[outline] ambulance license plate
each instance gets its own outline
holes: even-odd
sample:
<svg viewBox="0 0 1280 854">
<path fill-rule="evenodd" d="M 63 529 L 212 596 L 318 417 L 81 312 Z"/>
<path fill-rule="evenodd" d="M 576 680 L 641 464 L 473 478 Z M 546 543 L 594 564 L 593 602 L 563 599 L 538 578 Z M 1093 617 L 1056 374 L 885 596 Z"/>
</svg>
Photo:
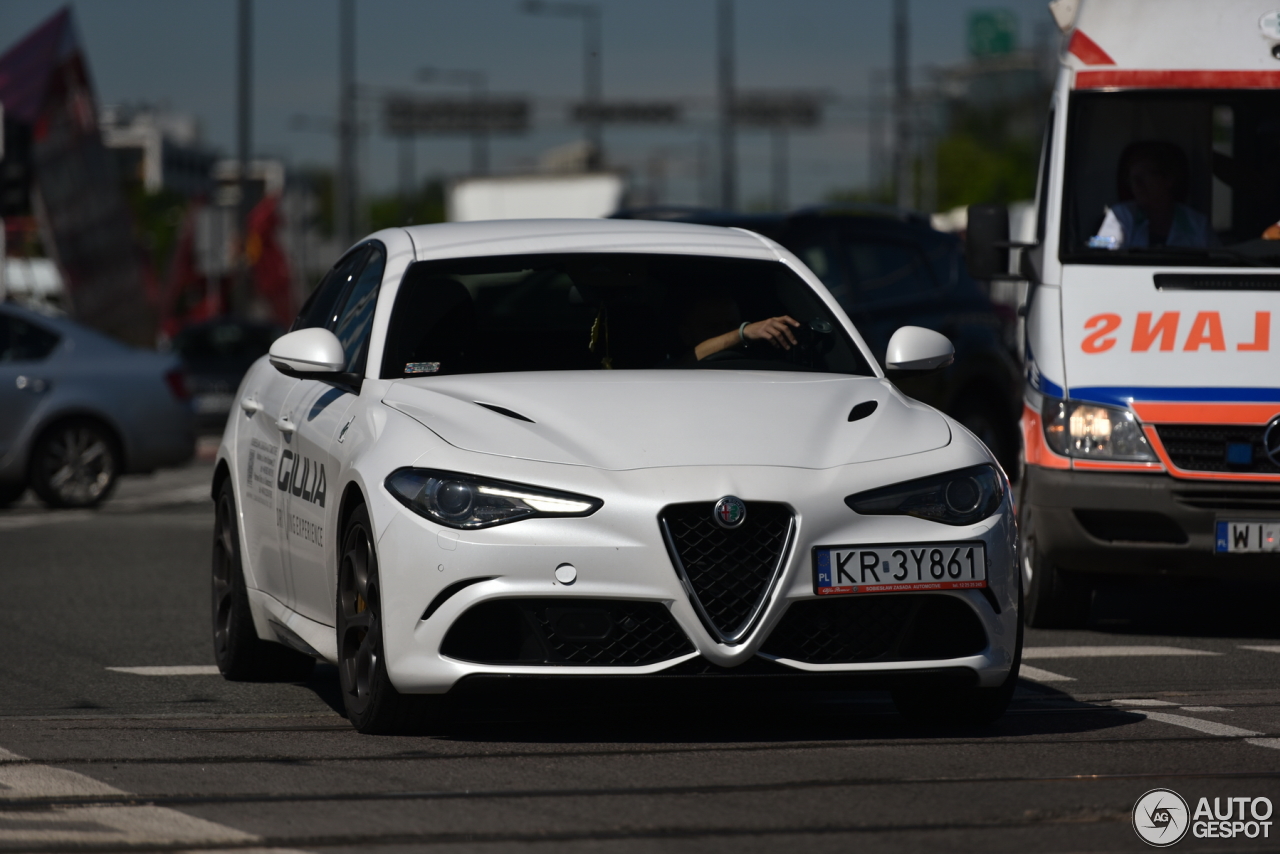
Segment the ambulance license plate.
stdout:
<svg viewBox="0 0 1280 854">
<path fill-rule="evenodd" d="M 818 547 L 814 549 L 814 591 L 819 596 L 890 592 L 901 592 L 983 588 L 987 586 L 987 568 L 984 545 L 980 542 L 952 542 L 946 543 L 867 545 L 837 547 Z"/>
<path fill-rule="evenodd" d="M 1216 553 L 1255 553 L 1280 551 L 1280 520 L 1261 520 L 1247 521 L 1219 520 L 1216 524 L 1215 549 Z"/>
</svg>

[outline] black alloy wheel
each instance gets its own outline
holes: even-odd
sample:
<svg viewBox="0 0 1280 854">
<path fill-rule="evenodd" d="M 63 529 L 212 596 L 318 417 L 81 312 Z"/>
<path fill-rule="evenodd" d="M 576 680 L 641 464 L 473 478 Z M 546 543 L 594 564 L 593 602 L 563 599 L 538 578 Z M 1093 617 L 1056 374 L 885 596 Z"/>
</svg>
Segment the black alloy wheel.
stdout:
<svg viewBox="0 0 1280 854">
<path fill-rule="evenodd" d="M 941 688 L 916 685 L 905 685 L 894 688 L 891 693 L 894 704 L 901 715 L 913 724 L 942 726 L 947 725 L 985 726 L 996 722 L 1006 711 L 1018 683 L 1024 643 L 1024 626 L 1020 616 L 1024 603 L 1021 576 L 1019 572 L 1018 595 L 1018 612 L 1015 616 L 1016 632 L 1014 658 L 1007 677 L 999 686 L 990 687 Z"/>
<path fill-rule="evenodd" d="M 27 488 L 26 482 L 18 482 L 16 483 L 0 483 L 0 509 L 7 507 L 12 504 L 17 502 L 23 495 Z"/>
<path fill-rule="evenodd" d="M 95 506 L 108 497 L 117 483 L 120 455 L 113 437 L 97 422 L 80 419 L 56 424 L 41 436 L 34 447 L 29 470 L 30 486 L 47 506 L 58 508 L 87 508 Z"/>
<path fill-rule="evenodd" d="M 366 506 L 360 505 L 352 511 L 344 529 L 338 573 L 337 634 L 341 691 L 347 716 L 357 731 L 368 734 L 392 734 L 416 730 L 428 723 L 440 698 L 433 695 L 401 695 L 390 682 L 385 663 L 382 622 L 382 593 L 376 553 L 373 547 L 370 522 Z"/>
<path fill-rule="evenodd" d="M 231 480 L 227 477 L 219 490 L 216 504 L 212 562 L 212 617 L 215 660 L 224 678 L 233 681 L 305 681 L 314 669 L 315 659 L 277 643 L 261 640 L 256 634 L 241 562 L 235 501 Z"/>
<path fill-rule="evenodd" d="M 1024 615 L 1025 624 L 1034 628 L 1057 629 L 1080 629 L 1087 627 L 1092 603 L 1092 587 L 1084 577 L 1059 569 L 1038 546 L 1034 531 L 1034 519 L 1030 508 L 1024 505 L 1021 514 L 1019 553 L 1024 565 L 1020 568 L 1027 594 Z"/>
</svg>

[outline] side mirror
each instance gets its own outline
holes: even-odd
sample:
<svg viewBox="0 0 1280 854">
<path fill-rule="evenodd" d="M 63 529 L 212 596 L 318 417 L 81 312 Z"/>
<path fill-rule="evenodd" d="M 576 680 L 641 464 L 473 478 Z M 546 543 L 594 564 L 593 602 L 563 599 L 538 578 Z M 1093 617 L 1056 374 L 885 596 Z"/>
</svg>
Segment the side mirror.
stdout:
<svg viewBox="0 0 1280 854">
<path fill-rule="evenodd" d="M 318 379 L 342 372 L 346 365 L 346 356 L 340 341 L 331 331 L 321 328 L 306 328 L 289 333 L 274 341 L 269 350 L 269 361 L 280 372 L 290 377 Z"/>
<path fill-rule="evenodd" d="M 968 207 L 966 237 L 966 266 L 971 277 L 980 281 L 987 281 L 1009 275 L 1009 215 L 1007 206 L 998 204 L 975 204 Z"/>
<path fill-rule="evenodd" d="M 887 369 L 895 371 L 931 371 L 951 364 L 954 360 L 954 347 L 947 337 L 937 332 L 917 326 L 905 326 L 898 329 L 891 338 L 886 352 L 885 363 Z"/>
</svg>

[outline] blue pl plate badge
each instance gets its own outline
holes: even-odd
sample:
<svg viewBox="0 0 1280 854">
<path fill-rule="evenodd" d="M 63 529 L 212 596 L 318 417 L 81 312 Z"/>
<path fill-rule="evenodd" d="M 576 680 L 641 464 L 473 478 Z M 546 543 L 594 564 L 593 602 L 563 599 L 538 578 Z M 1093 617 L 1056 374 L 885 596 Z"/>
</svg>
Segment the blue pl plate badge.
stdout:
<svg viewBox="0 0 1280 854">
<path fill-rule="evenodd" d="M 1218 552 L 1226 552 L 1229 550 L 1228 537 L 1228 523 L 1224 521 L 1220 521 L 1216 523 L 1216 541 L 1215 550 Z"/>
<path fill-rule="evenodd" d="M 826 550 L 819 550 L 817 557 L 817 578 L 819 587 L 825 587 L 832 586 L 830 559 L 830 552 Z"/>
<path fill-rule="evenodd" d="M 440 369 L 440 362 L 416 362 L 406 364 L 404 370 L 404 374 L 430 374 L 437 373 Z"/>
</svg>

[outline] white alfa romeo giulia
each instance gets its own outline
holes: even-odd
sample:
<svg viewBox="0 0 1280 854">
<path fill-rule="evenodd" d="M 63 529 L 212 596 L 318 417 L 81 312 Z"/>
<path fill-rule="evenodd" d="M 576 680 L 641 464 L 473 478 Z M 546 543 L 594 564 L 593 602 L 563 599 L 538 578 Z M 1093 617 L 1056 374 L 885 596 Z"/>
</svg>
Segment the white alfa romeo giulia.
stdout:
<svg viewBox="0 0 1280 854">
<path fill-rule="evenodd" d="M 246 376 L 220 446 L 213 488 L 217 510 L 213 572 L 214 636 L 218 666 L 229 679 L 297 679 L 321 659 L 337 664 L 349 719 L 362 732 L 393 731 L 430 716 L 442 696 L 466 680 L 523 673 L 579 680 L 601 676 L 775 674 L 779 679 L 888 687 L 904 715 L 968 722 L 993 720 L 1005 710 L 1017 679 L 1022 643 L 1015 528 L 1007 479 L 985 446 L 956 422 L 896 391 L 824 285 L 788 250 L 746 231 L 655 222 L 541 220 L 437 225 L 380 231 L 352 248 L 320 283 L 289 332 Z M 885 361 L 890 370 L 931 371 L 952 361 L 952 345 L 937 332 L 905 326 L 894 335 Z"/>
</svg>

